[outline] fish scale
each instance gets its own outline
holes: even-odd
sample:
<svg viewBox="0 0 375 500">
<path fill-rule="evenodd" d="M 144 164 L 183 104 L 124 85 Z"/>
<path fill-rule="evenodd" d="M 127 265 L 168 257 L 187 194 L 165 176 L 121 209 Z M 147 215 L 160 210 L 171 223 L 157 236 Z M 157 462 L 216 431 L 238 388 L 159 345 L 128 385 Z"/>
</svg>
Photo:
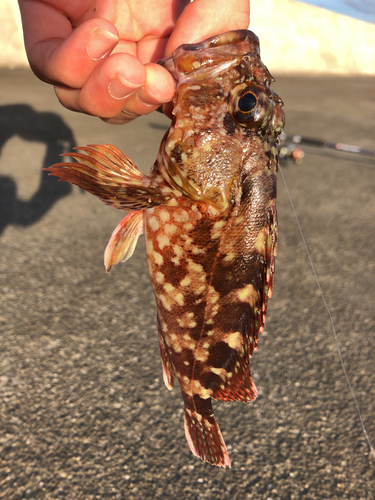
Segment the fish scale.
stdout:
<svg viewBox="0 0 375 500">
<path fill-rule="evenodd" d="M 78 185 L 116 208 L 130 211 L 113 232 L 105 252 L 105 265 L 108 272 L 114 264 L 131 258 L 140 233 L 145 232 L 147 263 L 157 305 L 157 321 L 164 382 L 170 390 L 177 377 L 185 405 L 184 422 L 186 438 L 192 453 L 211 464 L 224 467 L 231 465 L 222 435 L 212 410 L 211 399 L 248 402 L 256 398 L 257 390 L 252 379 L 249 360 L 257 344 L 259 332 L 264 328 L 268 298 L 272 295 L 275 256 L 277 248 L 276 175 L 278 167 L 277 143 L 284 124 L 281 98 L 270 89 L 272 77 L 260 59 L 258 39 L 251 31 L 239 30 L 218 35 L 203 42 L 179 47 L 172 56 L 160 61 L 176 81 L 172 124 L 162 140 L 156 161 L 149 175 L 142 174 L 130 159 L 112 145 L 80 147 L 81 152 L 70 154 L 78 163 L 60 163 L 47 168 L 50 174 Z"/>
</svg>

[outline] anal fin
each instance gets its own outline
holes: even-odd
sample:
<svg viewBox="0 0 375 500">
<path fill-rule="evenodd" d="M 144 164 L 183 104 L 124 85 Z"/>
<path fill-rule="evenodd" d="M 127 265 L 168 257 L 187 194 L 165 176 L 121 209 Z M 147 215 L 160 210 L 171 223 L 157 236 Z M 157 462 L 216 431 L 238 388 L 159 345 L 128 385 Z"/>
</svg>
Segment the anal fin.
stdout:
<svg viewBox="0 0 375 500">
<path fill-rule="evenodd" d="M 159 335 L 159 342 L 162 362 L 163 372 L 163 380 L 166 386 L 170 390 L 172 390 L 174 383 L 174 371 L 167 346 L 165 342 L 161 324 L 158 316 L 157 322 Z"/>
<path fill-rule="evenodd" d="M 231 463 L 222 434 L 213 413 L 210 398 L 206 399 L 199 398 L 195 395 L 194 400 L 194 405 L 188 403 L 185 398 L 185 406 L 184 423 L 186 439 L 193 454 L 204 461 L 216 466 L 223 467 L 231 467 Z"/>
<path fill-rule="evenodd" d="M 210 376 L 216 376 L 211 383 L 206 382 L 206 387 L 212 390 L 212 398 L 216 400 L 227 401 L 240 401 L 246 403 L 255 400 L 258 394 L 256 386 L 251 376 L 250 358 L 256 343 L 257 330 L 260 316 L 249 304 L 243 302 L 242 307 L 242 314 L 239 321 L 236 326 L 236 332 L 230 332 L 227 336 L 227 340 L 232 344 L 231 348 L 226 342 L 221 348 L 222 353 L 226 349 L 228 353 L 226 357 L 221 362 L 210 368 Z"/>
</svg>

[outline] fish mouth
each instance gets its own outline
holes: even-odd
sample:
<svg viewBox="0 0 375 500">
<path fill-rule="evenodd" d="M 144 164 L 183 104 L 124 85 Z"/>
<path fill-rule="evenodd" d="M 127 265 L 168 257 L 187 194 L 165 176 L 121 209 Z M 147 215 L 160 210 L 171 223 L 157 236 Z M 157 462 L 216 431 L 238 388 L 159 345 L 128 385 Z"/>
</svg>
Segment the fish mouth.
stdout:
<svg viewBox="0 0 375 500">
<path fill-rule="evenodd" d="M 219 47 L 223 45 L 237 44 L 245 41 L 249 43 L 253 44 L 259 47 L 259 39 L 252 31 L 248 30 L 234 30 L 228 32 L 222 33 L 218 35 L 213 36 L 201 42 L 193 44 L 184 44 L 179 47 L 186 51 L 192 51 L 201 50 L 206 48 L 210 48 Z"/>
<path fill-rule="evenodd" d="M 215 67 L 226 62 L 228 66 L 235 65 L 239 59 L 248 54 L 259 57 L 259 39 L 252 31 L 246 30 L 235 30 L 216 35 L 198 43 L 188 44 L 184 44 L 178 47 L 172 55 L 158 61 L 159 64 L 167 69 L 172 75 L 176 82 L 179 82 L 184 75 L 188 75 L 203 70 L 211 70 Z"/>
</svg>

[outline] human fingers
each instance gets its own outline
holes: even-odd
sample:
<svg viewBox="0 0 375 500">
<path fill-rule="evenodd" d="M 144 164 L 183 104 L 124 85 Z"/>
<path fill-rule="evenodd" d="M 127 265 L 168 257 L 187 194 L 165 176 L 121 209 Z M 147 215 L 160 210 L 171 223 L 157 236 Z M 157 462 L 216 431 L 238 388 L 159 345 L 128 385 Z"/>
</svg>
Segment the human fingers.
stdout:
<svg viewBox="0 0 375 500">
<path fill-rule="evenodd" d="M 250 21 L 250 7 L 249 0 L 195 0 L 186 6 L 181 15 L 177 20 L 173 31 L 166 47 L 166 56 L 170 55 L 180 45 L 186 43 L 196 43 L 202 41 L 211 36 L 231 30 L 242 29 L 247 29 Z"/>
<path fill-rule="evenodd" d="M 174 92 L 174 81 L 170 74 L 161 66 L 154 64 L 143 65 L 137 58 L 129 54 L 119 53 L 112 55 L 104 61 L 89 78 L 82 89 L 72 89 L 64 87 L 55 87 L 56 93 L 61 103 L 68 108 L 101 117 L 109 123 L 127 123 L 138 116 L 149 113 L 158 108 L 163 103 L 172 99 Z"/>
<path fill-rule="evenodd" d="M 157 109 L 162 105 L 171 101 L 175 91 L 175 82 L 169 72 L 162 67 L 156 64 L 150 63 L 145 66 L 147 74 L 147 80 L 145 85 L 131 96 L 122 110 L 118 115 L 105 120 L 106 122 L 114 124 L 120 124 L 127 123 L 141 115 L 149 114 Z"/>
<path fill-rule="evenodd" d="M 25 30 L 25 43 L 31 68 L 41 80 L 57 85 L 64 85 L 71 88 L 81 88 L 92 73 L 101 62 L 118 44 L 119 38 L 116 27 L 105 19 L 93 19 L 83 23 L 73 30 L 70 23 L 62 14 L 53 12 L 48 18 L 39 24 L 40 30 L 38 31 L 34 23 L 24 22 Z M 50 28 L 53 21 L 53 29 Z"/>
<path fill-rule="evenodd" d="M 140 89 L 146 82 L 146 71 L 144 65 L 133 55 L 126 53 L 118 53 L 110 56 L 104 60 L 100 64 L 88 77 L 81 88 L 73 88 L 68 86 L 60 85 L 55 85 L 55 91 L 58 98 L 63 105 L 69 109 L 101 117 L 111 117 L 116 115 L 120 112 L 132 93 Z"/>
</svg>

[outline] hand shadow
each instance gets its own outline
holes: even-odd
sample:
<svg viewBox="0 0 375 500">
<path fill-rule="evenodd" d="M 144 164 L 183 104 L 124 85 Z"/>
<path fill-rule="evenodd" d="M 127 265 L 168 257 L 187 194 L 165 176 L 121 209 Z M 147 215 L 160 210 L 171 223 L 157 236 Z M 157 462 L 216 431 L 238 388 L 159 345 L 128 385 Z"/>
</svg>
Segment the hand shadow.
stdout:
<svg viewBox="0 0 375 500">
<path fill-rule="evenodd" d="M 17 184 L 11 176 L 0 176 L 0 236 L 9 223 L 26 227 L 38 221 L 54 204 L 58 200 L 71 192 L 72 186 L 68 183 L 59 183 L 56 179 L 48 177 L 48 173 L 41 169 L 59 161 L 59 153 L 71 151 L 75 144 L 74 136 L 71 129 L 67 126 L 60 116 L 51 112 L 37 112 L 31 106 L 24 104 L 0 106 L 0 154 L 5 143 L 14 136 L 18 136 L 26 141 L 39 142 L 46 144 L 46 152 L 40 172 L 41 180 L 38 188 L 30 200 L 24 201 L 17 198 Z"/>
</svg>

